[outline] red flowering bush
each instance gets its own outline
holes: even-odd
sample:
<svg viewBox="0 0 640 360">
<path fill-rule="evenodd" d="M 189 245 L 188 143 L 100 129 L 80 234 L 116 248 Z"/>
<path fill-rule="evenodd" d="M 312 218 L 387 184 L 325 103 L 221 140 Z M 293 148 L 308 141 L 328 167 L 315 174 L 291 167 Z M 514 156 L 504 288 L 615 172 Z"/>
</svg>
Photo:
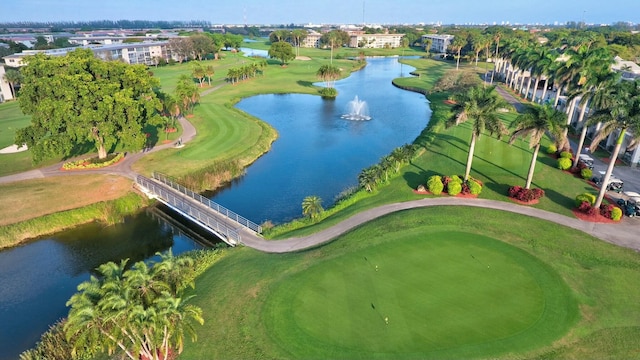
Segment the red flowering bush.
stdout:
<svg viewBox="0 0 640 360">
<path fill-rule="evenodd" d="M 582 201 L 578 208 L 578 211 L 590 215 L 594 215 L 597 213 L 597 209 L 593 207 L 589 201 Z"/>
<path fill-rule="evenodd" d="M 510 187 L 508 193 L 509 197 L 516 199 L 522 202 L 530 202 L 542 198 L 545 194 L 543 190 L 538 188 L 534 189 L 526 189 L 519 186 Z"/>
</svg>

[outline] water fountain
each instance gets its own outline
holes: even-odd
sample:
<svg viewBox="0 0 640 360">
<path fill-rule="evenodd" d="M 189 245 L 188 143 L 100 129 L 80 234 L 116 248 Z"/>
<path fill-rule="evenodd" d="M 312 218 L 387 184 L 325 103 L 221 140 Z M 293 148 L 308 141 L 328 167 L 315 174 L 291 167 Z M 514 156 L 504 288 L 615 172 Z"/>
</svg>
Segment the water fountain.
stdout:
<svg viewBox="0 0 640 360">
<path fill-rule="evenodd" d="M 368 114 L 368 107 L 366 101 L 360 100 L 356 94 L 354 99 L 348 103 L 347 108 L 347 113 L 341 116 L 343 119 L 359 121 L 365 120 L 369 120 L 372 118 Z"/>
</svg>

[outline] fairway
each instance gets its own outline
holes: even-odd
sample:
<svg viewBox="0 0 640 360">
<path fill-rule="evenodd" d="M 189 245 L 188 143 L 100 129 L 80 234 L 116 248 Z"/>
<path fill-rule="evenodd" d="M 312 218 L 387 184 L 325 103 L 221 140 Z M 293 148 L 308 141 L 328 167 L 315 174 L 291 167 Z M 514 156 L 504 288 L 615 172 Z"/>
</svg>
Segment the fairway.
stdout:
<svg viewBox="0 0 640 360">
<path fill-rule="evenodd" d="M 455 231 L 426 234 L 402 233 L 395 240 L 323 261 L 280 282 L 267 300 L 263 315 L 267 333 L 294 358 L 360 358 L 381 357 L 390 358 L 407 357 L 456 358 L 483 355 L 490 356 L 521 351 L 541 346 L 563 335 L 571 325 L 575 305 L 571 299 L 568 288 L 552 269 L 522 250 L 485 236 Z"/>
</svg>

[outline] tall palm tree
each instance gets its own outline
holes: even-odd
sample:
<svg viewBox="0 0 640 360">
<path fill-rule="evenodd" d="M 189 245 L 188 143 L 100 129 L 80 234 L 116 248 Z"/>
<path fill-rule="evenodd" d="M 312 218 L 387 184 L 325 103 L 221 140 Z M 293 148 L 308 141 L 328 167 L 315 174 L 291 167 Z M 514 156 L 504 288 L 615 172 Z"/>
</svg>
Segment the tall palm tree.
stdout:
<svg viewBox="0 0 640 360">
<path fill-rule="evenodd" d="M 499 30 L 493 34 L 493 40 L 494 40 L 496 44 L 494 62 L 494 71 L 492 72 L 491 79 L 491 84 L 493 84 L 494 79 L 494 75 L 497 70 L 495 64 L 497 64 L 500 40 L 502 36 L 502 32 Z"/>
<path fill-rule="evenodd" d="M 308 196 L 303 199 L 302 206 L 302 211 L 304 216 L 308 216 L 312 219 L 314 219 L 324 210 L 322 206 L 322 199 L 319 197 L 314 195 L 312 196 Z"/>
<path fill-rule="evenodd" d="M 456 70 L 459 70 L 459 65 L 462 47 L 463 49 L 467 44 L 467 40 L 463 36 L 457 35 L 459 36 L 455 36 L 453 40 L 448 47 L 453 52 L 457 54 L 456 57 Z"/>
<path fill-rule="evenodd" d="M 590 146 L 591 150 L 597 149 L 598 144 L 604 139 L 616 131 L 618 131 L 617 137 L 614 149 L 611 155 L 611 159 L 604 176 L 597 200 L 594 205 L 596 208 L 600 206 L 606 192 L 606 189 L 621 148 L 627 133 L 633 134 L 633 138 L 628 145 L 626 149 L 632 149 L 637 145 L 640 140 L 640 82 L 637 80 L 632 82 L 624 81 L 617 84 L 612 88 L 608 95 L 609 99 L 606 104 L 597 110 L 589 121 L 590 126 L 601 121 L 602 125 L 595 135 Z"/>
<path fill-rule="evenodd" d="M 453 115 L 447 122 L 447 127 L 455 126 L 470 120 L 472 123 L 472 132 L 469 147 L 468 157 L 465 170 L 464 181 L 468 180 L 471 168 L 475 146 L 477 140 L 485 129 L 499 137 L 507 132 L 506 127 L 498 117 L 500 110 L 509 106 L 506 102 L 495 90 L 495 86 L 485 88 L 480 86 L 476 86 L 463 93 L 460 93 L 454 96 L 455 104 L 452 109 Z"/>
<path fill-rule="evenodd" d="M 215 73 L 215 68 L 211 65 L 207 65 L 204 69 L 206 75 L 208 80 L 208 85 L 211 86 L 211 79 L 212 77 Z"/>
<path fill-rule="evenodd" d="M 534 105 L 527 108 L 524 113 L 518 116 L 511 126 L 515 128 L 509 140 L 509 144 L 513 144 L 518 137 L 524 138 L 529 137 L 529 142 L 530 148 L 534 148 L 525 186 L 526 190 L 530 188 L 535 169 L 536 162 L 540 147 L 540 141 L 546 133 L 550 134 L 557 144 L 558 148 L 562 148 L 567 140 L 563 132 L 566 115 L 562 112 L 555 110 L 552 106 L 548 105 L 540 106 Z"/>
<path fill-rule="evenodd" d="M 340 77 L 341 73 L 340 68 L 329 64 L 325 64 L 320 67 L 317 72 L 316 75 L 325 82 L 326 87 L 332 88 L 336 80 Z"/>
<path fill-rule="evenodd" d="M 593 74 L 577 95 L 580 96 L 580 102 L 581 108 L 578 123 L 583 122 L 587 107 L 596 108 L 606 108 L 608 101 L 615 98 L 610 96 L 611 91 L 620 80 L 621 74 L 608 69 L 605 71 Z M 572 167 L 577 169 L 579 158 L 579 154 L 581 153 L 589 126 L 583 123 L 576 151 L 576 155 Z"/>
</svg>

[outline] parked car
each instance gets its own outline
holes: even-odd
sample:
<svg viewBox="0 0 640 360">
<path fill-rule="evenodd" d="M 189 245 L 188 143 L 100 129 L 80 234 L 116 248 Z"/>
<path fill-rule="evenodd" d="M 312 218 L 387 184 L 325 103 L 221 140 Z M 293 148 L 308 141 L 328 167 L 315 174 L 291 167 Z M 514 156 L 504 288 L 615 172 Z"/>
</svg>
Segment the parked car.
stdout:
<svg viewBox="0 0 640 360">
<path fill-rule="evenodd" d="M 584 154 L 580 154 L 579 157 L 578 163 L 581 164 L 583 164 L 586 168 L 593 169 L 594 163 L 594 159 L 592 158 L 588 155 Z"/>
</svg>

